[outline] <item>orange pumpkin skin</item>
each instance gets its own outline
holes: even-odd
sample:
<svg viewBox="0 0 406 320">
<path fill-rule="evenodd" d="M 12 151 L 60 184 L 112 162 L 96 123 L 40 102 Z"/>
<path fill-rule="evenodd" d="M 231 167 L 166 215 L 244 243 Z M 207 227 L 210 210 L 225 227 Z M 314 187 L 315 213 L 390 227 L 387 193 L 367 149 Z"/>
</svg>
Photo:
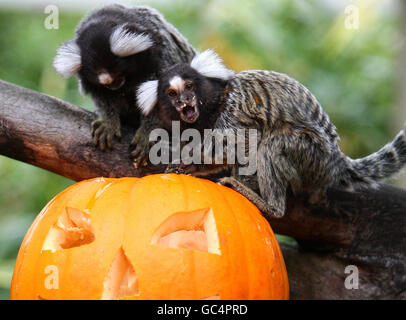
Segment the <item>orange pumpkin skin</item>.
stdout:
<svg viewBox="0 0 406 320">
<path fill-rule="evenodd" d="M 137 178 L 114 179 L 98 178 L 77 183 L 57 195 L 40 213 L 28 231 L 21 246 L 16 263 L 11 288 L 11 299 L 269 299 L 288 299 L 288 279 L 282 255 L 276 239 L 269 225 L 254 205 L 237 192 L 204 179 L 181 175 L 163 174 Z"/>
</svg>

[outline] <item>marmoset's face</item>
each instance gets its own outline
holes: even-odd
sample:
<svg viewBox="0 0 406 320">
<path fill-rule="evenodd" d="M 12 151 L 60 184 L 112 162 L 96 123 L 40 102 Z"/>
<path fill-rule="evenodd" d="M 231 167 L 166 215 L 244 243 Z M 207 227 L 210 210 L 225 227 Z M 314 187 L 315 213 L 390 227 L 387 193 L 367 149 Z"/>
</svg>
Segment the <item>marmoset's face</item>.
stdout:
<svg viewBox="0 0 406 320">
<path fill-rule="evenodd" d="M 210 83 L 210 80 L 200 74 L 188 65 L 186 64 L 181 64 L 168 71 L 160 81 L 159 86 L 159 99 L 161 107 L 161 111 L 165 112 L 166 116 L 172 120 L 179 120 L 191 124 L 195 123 L 199 118 L 200 114 L 206 112 L 205 108 L 212 95 L 211 91 L 212 87 Z"/>
<path fill-rule="evenodd" d="M 79 73 L 86 80 L 96 86 L 100 86 L 113 91 L 120 89 L 130 81 L 140 80 L 138 82 L 146 80 L 147 67 L 154 67 L 153 55 L 150 47 L 151 43 L 149 39 L 127 26 L 120 29 L 114 22 L 107 22 L 103 25 L 91 25 L 80 34 L 77 41 L 81 51 L 82 67 Z"/>
<path fill-rule="evenodd" d="M 214 124 L 208 122 L 213 121 L 215 114 L 219 111 L 221 96 L 222 98 L 227 81 L 222 79 L 212 78 L 203 75 L 187 64 L 181 63 L 164 72 L 158 82 L 158 95 L 157 99 L 158 113 L 159 118 L 168 126 L 174 121 L 180 121 L 186 124 L 186 127 L 200 128 L 207 127 Z"/>
<path fill-rule="evenodd" d="M 121 58 L 115 57 L 113 54 L 108 61 L 104 61 L 104 63 L 95 63 L 83 64 L 83 69 L 81 73 L 90 82 L 95 85 L 100 86 L 113 91 L 120 89 L 124 85 L 126 81 L 126 72 L 119 66 L 124 64 L 123 61 L 120 61 Z"/>
<path fill-rule="evenodd" d="M 177 75 L 168 80 L 169 82 L 164 91 L 166 97 L 170 104 L 178 113 L 181 120 L 187 123 L 194 123 L 198 119 L 199 115 L 199 110 L 197 100 L 196 88 L 198 84 L 192 79 L 188 78 L 183 78 Z"/>
</svg>

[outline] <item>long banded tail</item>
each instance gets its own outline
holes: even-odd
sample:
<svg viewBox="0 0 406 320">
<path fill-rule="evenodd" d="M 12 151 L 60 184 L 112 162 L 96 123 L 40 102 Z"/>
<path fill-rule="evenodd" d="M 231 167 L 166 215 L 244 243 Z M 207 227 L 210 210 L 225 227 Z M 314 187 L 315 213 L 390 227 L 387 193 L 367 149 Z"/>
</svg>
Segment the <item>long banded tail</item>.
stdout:
<svg viewBox="0 0 406 320">
<path fill-rule="evenodd" d="M 363 158 L 352 160 L 353 169 L 357 174 L 365 179 L 370 179 L 374 181 L 378 181 L 382 179 L 387 178 L 399 172 L 406 164 L 406 124 L 402 131 L 398 133 L 394 140 L 386 145 L 378 151 L 370 155 Z"/>
</svg>

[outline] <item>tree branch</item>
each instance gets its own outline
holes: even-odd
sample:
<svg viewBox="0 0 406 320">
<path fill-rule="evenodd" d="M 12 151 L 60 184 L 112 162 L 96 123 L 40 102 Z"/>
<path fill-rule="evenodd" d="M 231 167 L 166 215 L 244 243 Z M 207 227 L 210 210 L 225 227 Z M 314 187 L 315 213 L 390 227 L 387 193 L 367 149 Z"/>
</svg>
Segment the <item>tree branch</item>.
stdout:
<svg viewBox="0 0 406 320">
<path fill-rule="evenodd" d="M 290 294 L 290 299 L 406 299 L 406 263 L 404 258 L 392 253 L 380 252 L 375 251 L 370 254 L 363 254 L 343 252 L 342 253 L 320 252 L 285 243 L 280 243 L 289 276 Z M 358 271 L 358 286 L 351 280 L 349 284 L 345 285 L 346 278 L 354 276 L 354 269 L 349 269 L 345 272 L 348 266 L 355 266 Z M 382 246 L 384 250 L 390 248 Z"/>
<path fill-rule="evenodd" d="M 95 118 L 94 114 L 76 106 L 52 97 L 5 82 L 0 80 L 0 154 L 40 167 L 77 181 L 100 176 L 111 177 L 134 176 L 141 176 L 163 170 L 158 167 L 134 168 L 128 150 L 134 129 L 123 127 L 123 137 L 120 142 L 116 141 L 113 152 L 103 152 L 93 147 L 90 129 L 90 124 Z"/>
<path fill-rule="evenodd" d="M 383 184 L 379 189 L 367 189 L 357 192 L 348 192 L 340 190 L 329 190 L 315 194 L 304 194 L 289 198 L 287 213 L 282 219 L 270 219 L 274 232 L 294 237 L 299 243 L 300 247 L 281 244 L 289 275 L 292 298 L 321 298 L 325 299 L 346 298 L 406 298 L 406 191 Z M 133 176 L 143 176 L 148 174 L 162 172 L 164 166 L 156 167 L 134 168 L 128 148 L 135 129 L 123 127 L 122 140 L 115 143 L 113 152 L 102 152 L 94 147 L 91 139 L 90 124 L 94 118 L 93 114 L 80 108 L 57 99 L 0 80 L 0 154 L 46 169 L 77 181 L 100 176 L 112 177 Z M 356 265 L 360 272 L 360 289 L 349 290 L 344 287 L 345 274 L 343 269 L 350 264 Z"/>
<path fill-rule="evenodd" d="M 302 246 L 306 243 L 314 248 L 342 250 L 354 250 L 358 253 L 382 252 L 385 247 L 387 252 L 392 251 L 398 252 L 406 258 L 406 191 L 389 185 L 382 184 L 378 189 L 370 188 L 353 192 L 331 189 L 319 194 L 303 194 L 288 198 L 288 206 L 286 216 L 282 219 L 271 219 L 270 223 L 276 232 L 290 236 L 301 240 Z"/>
</svg>

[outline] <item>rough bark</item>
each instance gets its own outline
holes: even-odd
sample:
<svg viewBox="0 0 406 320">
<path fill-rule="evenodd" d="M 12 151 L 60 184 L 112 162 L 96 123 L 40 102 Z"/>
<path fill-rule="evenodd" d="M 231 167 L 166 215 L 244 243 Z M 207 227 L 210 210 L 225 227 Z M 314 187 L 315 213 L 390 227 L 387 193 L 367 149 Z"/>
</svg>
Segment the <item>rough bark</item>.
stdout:
<svg viewBox="0 0 406 320">
<path fill-rule="evenodd" d="M 136 169 L 133 165 L 129 153 L 129 145 L 135 129 L 123 127 L 123 138 L 115 143 L 113 152 L 103 152 L 93 147 L 90 129 L 90 124 L 95 118 L 94 114 L 81 108 L 55 98 L 5 82 L 0 80 L 0 154 L 40 167 L 77 181 L 100 176 L 110 177 L 131 176 L 142 176 L 149 173 L 158 172 L 160 168 L 154 167 Z"/>
<path fill-rule="evenodd" d="M 406 269 L 404 257 L 399 257 L 396 252 L 392 254 L 383 252 L 367 254 L 349 253 L 345 251 L 340 253 L 320 252 L 281 242 L 281 246 L 288 272 L 291 299 L 366 299 L 406 299 Z M 353 266 L 355 266 L 359 275 L 357 288 L 351 278 L 354 274 Z M 349 287 L 345 285 L 348 276 Z M 388 249 L 386 246 L 383 250 Z"/>
<path fill-rule="evenodd" d="M 284 218 L 270 220 L 273 230 L 277 233 L 294 237 L 298 242 L 297 246 L 281 243 L 290 281 L 292 298 L 301 299 L 347 299 L 351 298 L 366 299 L 397 299 L 406 298 L 406 191 L 384 184 L 379 189 L 370 189 L 352 193 L 338 190 L 329 190 L 312 195 L 304 194 L 294 198 L 289 196 L 287 213 Z M 127 176 L 141 176 L 162 171 L 163 167 L 134 168 L 128 152 L 128 146 L 133 134 L 134 129 L 124 127 L 122 141 L 116 143 L 112 152 L 102 152 L 94 148 L 91 141 L 90 124 L 94 117 L 92 113 L 62 101 L 0 80 L 0 154 L 49 170 L 74 180 L 80 180 L 100 176 L 116 177 Z M 349 265 L 355 265 L 359 271 L 359 289 L 346 290 L 344 283 L 346 276 L 345 267 Z"/>
<path fill-rule="evenodd" d="M 298 246 L 286 244 L 281 245 L 287 267 L 291 289 L 291 298 L 296 299 L 406 299 L 406 191 L 389 185 L 382 185 L 377 189 L 367 189 L 355 193 L 339 190 L 329 190 L 316 196 L 304 194 L 288 200 L 289 205 L 286 215 L 283 219 L 276 219 L 269 221 L 275 232 L 293 237 L 298 241 Z M 345 271 L 347 266 L 356 266 L 359 274 L 358 289 L 349 289 L 344 286 L 347 276 L 349 281 L 353 274 L 352 269 Z"/>
</svg>

